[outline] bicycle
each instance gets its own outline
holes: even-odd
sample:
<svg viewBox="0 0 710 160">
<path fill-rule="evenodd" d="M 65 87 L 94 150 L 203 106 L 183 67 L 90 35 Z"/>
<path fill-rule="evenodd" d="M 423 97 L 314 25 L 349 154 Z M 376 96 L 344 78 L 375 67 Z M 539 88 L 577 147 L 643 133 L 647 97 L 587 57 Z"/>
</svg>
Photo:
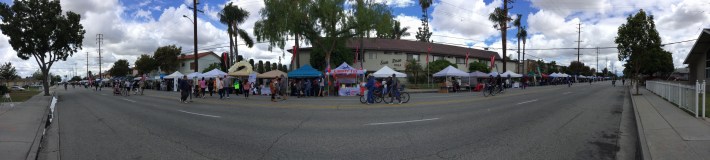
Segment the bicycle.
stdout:
<svg viewBox="0 0 710 160">
<path fill-rule="evenodd" d="M 383 100 L 383 96 L 381 90 L 382 89 L 376 88 L 377 89 L 373 90 L 374 94 L 373 92 L 374 102 L 377 103 L 381 103 Z M 360 98 L 360 102 L 364 104 L 367 103 L 367 95 L 361 95 Z"/>
</svg>

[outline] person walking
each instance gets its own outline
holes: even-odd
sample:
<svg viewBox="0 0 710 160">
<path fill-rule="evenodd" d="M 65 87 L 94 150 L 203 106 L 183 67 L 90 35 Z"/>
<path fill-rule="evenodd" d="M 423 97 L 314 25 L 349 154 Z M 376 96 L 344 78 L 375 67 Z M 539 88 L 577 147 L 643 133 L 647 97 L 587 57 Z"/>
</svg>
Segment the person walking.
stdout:
<svg viewBox="0 0 710 160">
<path fill-rule="evenodd" d="M 240 86 L 241 80 L 239 79 L 234 79 L 233 85 L 235 94 L 237 96 L 239 96 L 239 94 L 241 91 Z"/>
<path fill-rule="evenodd" d="M 220 78 L 216 79 L 215 83 L 215 87 L 218 91 L 219 99 L 223 99 L 224 97 L 224 84 L 222 78 L 223 77 L 218 77 Z"/>
<path fill-rule="evenodd" d="M 373 76 L 371 75 L 369 75 L 368 78 L 368 80 L 365 86 L 368 90 L 367 95 L 367 104 L 369 105 L 374 103 L 374 99 L 375 85 L 375 80 Z"/>
<path fill-rule="evenodd" d="M 203 98 L 204 100 L 205 96 L 205 91 L 207 87 L 206 81 L 205 80 L 203 76 L 199 83 L 200 85 L 201 98 Z"/>
<path fill-rule="evenodd" d="M 230 98 L 231 90 L 230 84 L 232 84 L 231 78 L 225 75 L 223 79 L 222 78 L 223 84 L 223 88 L 222 88 L 224 93 L 222 94 L 228 99 Z"/>
<path fill-rule="evenodd" d="M 245 97 L 245 99 L 248 99 L 249 97 L 250 92 L 249 94 L 249 92 L 251 88 L 252 84 L 253 83 L 249 82 L 245 81 L 243 87 L 244 92 L 243 93 Z"/>
<path fill-rule="evenodd" d="M 210 97 L 212 97 L 215 86 L 215 80 L 212 78 L 211 77 L 207 83 L 207 87 L 210 94 Z"/>
<path fill-rule="evenodd" d="M 288 89 L 288 79 L 283 75 L 281 75 L 280 80 L 279 87 L 280 85 L 279 93 L 282 98 L 282 100 L 287 100 L 287 96 L 286 92 Z"/>
<path fill-rule="evenodd" d="M 324 81 L 321 77 L 319 80 L 319 90 L 318 95 L 321 97 L 323 97 L 324 88 L 325 86 Z"/>
<path fill-rule="evenodd" d="M 277 90 L 277 85 L 276 87 L 278 79 L 276 76 L 275 78 L 270 81 L 269 86 L 271 93 L 271 101 L 273 102 L 277 102 L 275 101 L 275 97 Z"/>
<path fill-rule="evenodd" d="M 307 79 L 306 78 L 304 86 L 306 94 L 306 97 L 312 96 L 312 87 L 311 82 L 312 84 L 311 80 Z"/>
<path fill-rule="evenodd" d="M 391 82 L 390 91 L 392 95 L 391 103 L 389 103 L 393 105 L 395 97 L 398 100 L 399 104 L 403 104 L 402 103 L 400 96 L 399 87 L 400 84 L 398 79 L 397 79 L 395 74 L 392 74 Z"/>
<path fill-rule="evenodd" d="M 189 95 L 189 85 L 190 85 L 187 79 L 187 76 L 182 76 L 184 77 L 180 80 L 179 81 L 179 87 L 181 94 L 181 95 L 180 99 L 182 103 L 187 103 L 187 98 Z"/>
<path fill-rule="evenodd" d="M 626 85 L 625 84 L 625 79 L 623 77 L 621 81 L 622 81 L 622 86 Z"/>
</svg>

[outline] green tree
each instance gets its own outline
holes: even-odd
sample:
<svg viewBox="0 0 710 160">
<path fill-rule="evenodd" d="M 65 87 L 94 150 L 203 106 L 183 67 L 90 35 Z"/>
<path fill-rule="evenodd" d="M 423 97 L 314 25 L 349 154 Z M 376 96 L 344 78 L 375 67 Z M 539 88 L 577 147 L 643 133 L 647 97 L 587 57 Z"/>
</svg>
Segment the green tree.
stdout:
<svg viewBox="0 0 710 160">
<path fill-rule="evenodd" d="M 70 80 L 71 81 L 81 81 L 82 80 L 81 77 L 77 76 L 73 76 Z"/>
<path fill-rule="evenodd" d="M 663 67 L 670 65 L 670 70 L 672 70 L 672 58 L 666 58 L 671 55 L 669 54 L 660 47 L 662 43 L 658 32 L 656 29 L 653 15 L 648 15 L 642 10 L 634 15 L 629 15 L 627 18 L 627 22 L 619 27 L 615 41 L 619 52 L 618 59 L 621 61 L 626 61 L 625 65 L 627 69 L 632 69 L 633 73 L 629 75 L 634 78 L 636 82 L 636 94 L 638 94 L 638 86 L 640 79 L 639 75 L 643 72 L 648 73 L 653 73 L 665 70 Z M 654 65 L 663 65 L 657 68 Z"/>
<path fill-rule="evenodd" d="M 257 72 L 261 73 L 265 73 L 265 71 L 264 64 L 262 60 L 259 60 L 257 67 Z"/>
<path fill-rule="evenodd" d="M 393 34 L 391 28 L 393 20 L 390 8 L 386 5 L 382 3 L 373 3 L 365 2 L 365 0 L 354 0 L 355 2 L 354 7 L 351 7 L 354 14 L 354 16 L 347 18 L 351 19 L 350 22 L 354 26 L 355 34 L 359 39 L 360 43 L 358 48 L 360 53 L 365 53 L 364 38 L 370 38 L 370 32 L 374 30 L 376 33 L 377 37 L 388 37 Z M 337 50 L 341 50 L 345 47 L 344 43 L 337 43 Z M 357 59 L 361 59 L 365 56 L 363 54 L 359 54 L 360 58 Z M 345 51 L 345 53 L 349 53 L 353 51 Z M 342 53 L 337 51 L 334 53 Z M 339 64 L 338 62 L 333 64 Z"/>
<path fill-rule="evenodd" d="M 477 71 L 486 72 L 484 73 L 489 73 L 490 71 L 489 65 L 488 67 L 487 64 L 482 62 L 472 62 L 470 63 L 469 64 L 469 68 L 468 68 L 470 72 Z"/>
<path fill-rule="evenodd" d="M 15 79 L 18 78 L 17 73 L 15 68 L 10 62 L 6 62 L 6 63 L 0 66 L 0 80 L 4 80 L 7 82 Z"/>
<path fill-rule="evenodd" d="M 434 75 L 433 74 L 442 70 L 449 66 L 454 66 L 452 67 L 458 68 L 458 66 L 457 65 L 452 63 L 447 60 L 439 59 L 441 60 L 436 60 L 429 63 L 429 66 L 430 74 Z"/>
<path fill-rule="evenodd" d="M 433 4 L 433 0 L 419 0 L 418 2 L 422 9 L 422 16 L 420 20 L 422 21 L 422 27 L 419 27 L 415 37 L 420 41 L 425 42 L 431 42 L 430 39 L 432 32 L 429 31 L 428 21 L 429 23 L 428 12 L 428 8 Z"/>
<path fill-rule="evenodd" d="M 158 67 L 158 62 L 152 57 L 146 54 L 142 54 L 134 63 L 136 65 L 135 67 L 138 72 L 139 75 L 141 75 L 149 73 L 152 71 L 157 69 Z"/>
<path fill-rule="evenodd" d="M 39 69 L 35 71 L 32 75 L 32 79 L 36 80 L 40 80 L 44 79 L 45 76 Z"/>
<path fill-rule="evenodd" d="M 602 71 L 602 76 L 606 76 L 610 73 L 608 69 L 608 68 L 605 67 Z"/>
<path fill-rule="evenodd" d="M 264 71 L 267 72 L 271 71 L 273 69 L 271 68 L 272 66 L 270 61 L 266 61 L 265 65 L 264 66 Z"/>
<path fill-rule="evenodd" d="M 114 62 L 114 64 L 112 68 L 110 69 L 109 70 L 110 75 L 114 77 L 122 77 L 128 75 L 130 71 L 129 66 L 130 66 L 127 60 L 123 59 L 119 59 L 118 61 Z"/>
<path fill-rule="evenodd" d="M 238 55 L 240 56 L 237 56 L 237 62 L 243 61 L 244 59 L 242 55 Z"/>
<path fill-rule="evenodd" d="M 522 14 L 517 14 L 516 17 L 518 17 L 514 20 L 513 21 L 513 26 L 516 27 L 518 32 L 517 32 L 515 36 L 516 36 L 517 40 L 517 60 L 521 60 L 520 53 L 520 42 L 522 37 L 521 37 L 520 33 L 522 25 L 521 21 L 522 19 Z M 520 66 L 521 65 L 517 66 L 520 67 Z"/>
<path fill-rule="evenodd" d="M 261 19 L 255 23 L 254 32 L 258 41 L 269 41 L 270 47 L 277 46 L 283 49 L 286 39 L 290 36 L 294 34 L 298 47 L 299 37 L 303 36 L 312 44 L 313 48 L 318 48 L 323 49 L 326 67 L 331 63 L 331 57 L 333 53 L 340 54 L 350 54 L 350 52 L 333 52 L 339 47 L 344 46 L 339 44 L 343 44 L 356 34 L 352 32 L 355 27 L 352 22 L 352 19 L 344 11 L 345 0 L 265 0 L 265 8 L 260 11 Z"/>
<path fill-rule="evenodd" d="M 213 63 L 211 64 L 206 68 L 202 71 L 203 73 L 211 71 L 215 69 L 218 69 L 224 71 L 221 67 L 220 63 Z"/>
<path fill-rule="evenodd" d="M 501 31 L 502 45 L 502 51 L 503 59 L 506 60 L 507 58 L 507 39 L 507 29 L 509 28 L 508 23 L 513 20 L 512 19 L 508 14 L 509 9 L 508 5 L 509 3 L 513 4 L 513 0 L 504 0 L 503 4 L 503 8 L 499 7 L 495 8 L 495 10 L 489 16 L 489 20 L 493 22 L 494 22 L 494 28 Z M 503 71 L 507 71 L 507 67 L 506 63 L 503 63 Z"/>
<path fill-rule="evenodd" d="M 249 62 L 251 64 L 252 68 L 256 68 L 255 63 L 253 59 L 250 59 Z"/>
<path fill-rule="evenodd" d="M 153 56 L 157 63 L 157 66 L 165 73 L 171 73 L 177 70 L 178 64 L 179 66 L 179 62 L 177 59 L 181 52 L 181 47 L 177 47 L 174 45 L 167 45 L 169 46 L 164 46 L 160 47 L 155 51 Z"/>
<path fill-rule="evenodd" d="M 523 63 L 527 63 L 527 60 L 525 58 L 525 47 L 527 36 L 527 30 L 525 26 L 521 26 L 523 27 L 520 27 L 519 32 L 515 36 L 522 40 L 523 44 L 523 53 L 522 51 L 523 56 L 522 57 Z M 523 65 L 523 71 L 525 71 L 530 70 L 525 68 L 528 65 L 524 64 Z"/>
<path fill-rule="evenodd" d="M 218 15 L 221 23 L 227 25 L 227 29 L 230 41 L 230 60 L 229 64 L 235 61 L 241 61 L 235 57 L 239 57 L 238 50 L 237 36 L 242 39 L 250 49 L 254 44 L 253 39 L 249 36 L 245 30 L 239 28 L 238 26 L 246 21 L 246 18 L 250 15 L 247 11 L 234 5 L 231 1 L 230 3 L 226 4 L 222 11 Z"/>
<path fill-rule="evenodd" d="M 572 61 L 569 66 L 568 68 L 571 73 L 575 75 L 582 74 L 586 72 L 586 71 L 584 63 L 577 61 Z"/>
<path fill-rule="evenodd" d="M 288 69 L 287 65 L 283 64 L 285 65 L 282 65 L 282 67 L 281 71 L 286 72 L 288 72 Z"/>
<path fill-rule="evenodd" d="M 394 39 L 401 39 L 402 36 L 410 36 L 410 35 L 409 31 L 408 33 L 409 27 L 401 27 L 401 23 L 398 21 L 394 21 L 393 28 L 392 27 L 392 32 L 393 32 L 391 37 L 389 38 Z"/>
<path fill-rule="evenodd" d="M 43 75 L 48 75 L 53 63 L 59 61 L 64 61 L 75 53 L 81 48 L 83 42 L 85 31 L 80 23 L 81 18 L 79 14 L 70 11 L 62 14 L 61 6 L 59 1 L 41 0 L 14 0 L 12 7 L 5 3 L 0 2 L 0 16 L 2 20 L 0 24 L 0 31 L 9 37 L 9 43 L 16 52 L 18 57 L 24 60 L 34 57 Z M 44 90 L 44 95 L 49 97 L 49 83 L 46 79 L 42 79 Z"/>
<path fill-rule="evenodd" d="M 280 66 L 276 63 L 272 63 L 271 69 L 274 70 L 282 70 L 277 66 Z"/>
<path fill-rule="evenodd" d="M 419 79 L 426 78 L 420 74 L 423 72 L 423 68 L 417 61 L 413 60 L 408 60 L 405 65 L 405 72 L 409 74 L 408 78 L 409 82 L 414 84 L 418 84 Z"/>
</svg>

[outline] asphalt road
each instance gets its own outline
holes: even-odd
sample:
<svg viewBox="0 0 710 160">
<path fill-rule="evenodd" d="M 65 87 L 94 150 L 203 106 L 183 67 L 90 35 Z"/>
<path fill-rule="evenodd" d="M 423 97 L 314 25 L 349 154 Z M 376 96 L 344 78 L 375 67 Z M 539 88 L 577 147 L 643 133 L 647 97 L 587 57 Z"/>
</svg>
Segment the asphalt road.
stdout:
<svg viewBox="0 0 710 160">
<path fill-rule="evenodd" d="M 614 159 L 618 146 L 619 125 L 625 96 L 622 87 L 612 87 L 610 81 L 592 84 L 576 84 L 571 87 L 563 86 L 533 87 L 526 90 L 512 89 L 501 95 L 487 98 L 476 92 L 445 94 L 413 94 L 410 103 L 399 105 L 361 105 L 357 97 L 293 98 L 275 103 L 268 101 L 267 97 L 253 97 L 248 100 L 234 96 L 226 100 L 218 100 L 214 98 L 198 99 L 195 103 L 185 104 L 178 103 L 176 93 L 146 91 L 147 95 L 126 97 L 114 96 L 107 90 L 96 92 L 81 88 L 56 91 L 60 94 L 57 109 L 59 118 L 60 152 L 62 159 L 404 159 Z"/>
</svg>

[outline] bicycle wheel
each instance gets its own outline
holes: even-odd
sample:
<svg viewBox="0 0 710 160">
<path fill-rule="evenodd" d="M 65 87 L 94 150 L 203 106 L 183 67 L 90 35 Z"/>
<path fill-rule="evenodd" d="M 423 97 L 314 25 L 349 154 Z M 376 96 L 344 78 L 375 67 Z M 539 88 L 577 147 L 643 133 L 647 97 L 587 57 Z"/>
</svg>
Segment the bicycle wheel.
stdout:
<svg viewBox="0 0 710 160">
<path fill-rule="evenodd" d="M 393 100 L 393 98 L 390 93 L 385 93 L 387 94 L 383 94 L 382 97 L 384 103 L 388 103 L 388 104 L 392 102 Z"/>
<path fill-rule="evenodd" d="M 404 103 L 408 103 L 409 99 L 410 101 L 410 97 L 409 93 L 405 92 L 403 92 L 400 94 L 400 98 L 403 104 Z"/>
<path fill-rule="evenodd" d="M 491 96 L 495 96 L 496 94 L 500 93 L 500 87 L 498 86 L 494 86 L 496 87 L 493 87 L 490 94 Z"/>
<path fill-rule="evenodd" d="M 383 97 L 379 96 L 374 96 L 375 98 L 375 102 L 377 103 L 381 103 L 383 101 Z"/>
<path fill-rule="evenodd" d="M 490 88 L 491 87 L 483 87 L 485 88 L 481 91 L 484 97 L 486 97 L 490 95 L 491 95 Z"/>
<path fill-rule="evenodd" d="M 364 96 L 360 96 L 360 102 L 364 104 L 366 103 L 367 98 Z"/>
</svg>

